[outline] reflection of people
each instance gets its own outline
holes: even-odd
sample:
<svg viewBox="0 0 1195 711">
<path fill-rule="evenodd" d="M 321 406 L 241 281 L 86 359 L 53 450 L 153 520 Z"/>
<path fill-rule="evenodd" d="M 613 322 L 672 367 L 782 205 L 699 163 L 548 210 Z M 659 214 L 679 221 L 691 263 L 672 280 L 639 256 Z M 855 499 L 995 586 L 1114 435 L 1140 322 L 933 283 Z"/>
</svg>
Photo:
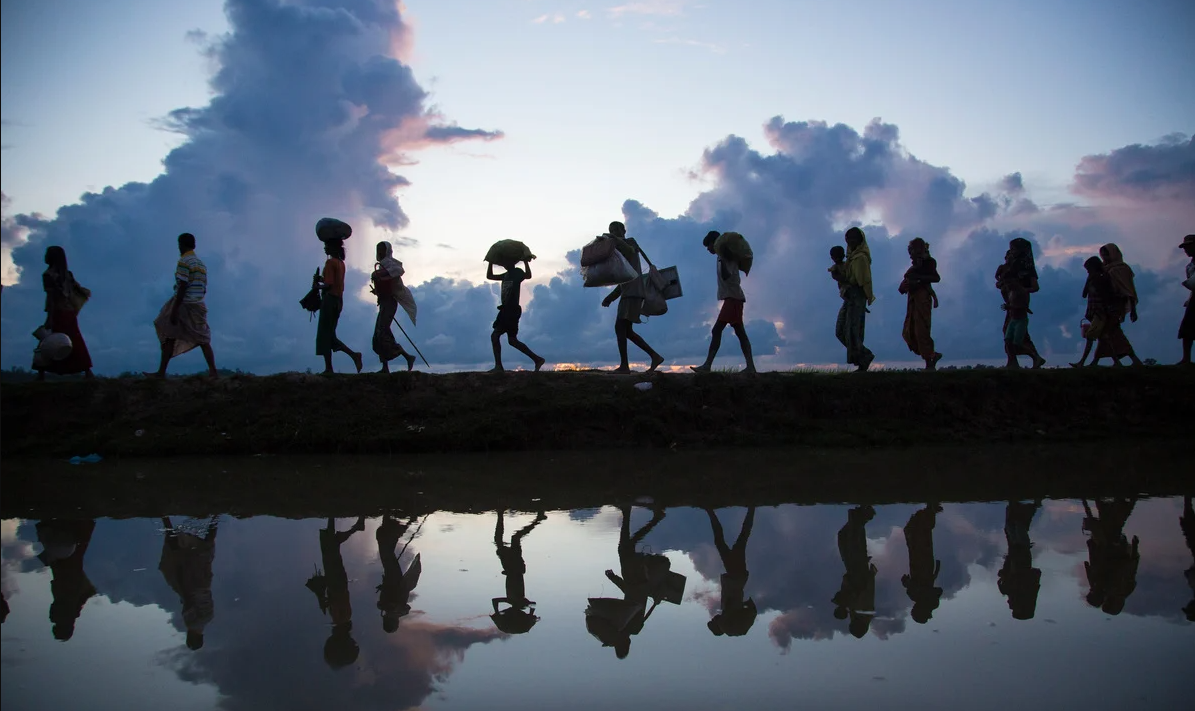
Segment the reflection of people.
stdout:
<svg viewBox="0 0 1195 711">
<path fill-rule="evenodd" d="M 1184 496 L 1184 506 L 1183 513 L 1180 519 L 1180 526 L 1189 550 L 1195 559 L 1195 511 L 1192 506 L 1192 496 Z M 1192 600 L 1183 609 L 1188 621 L 1195 622 L 1195 561 L 1192 566 L 1185 571 L 1185 576 L 1188 584 L 1192 591 Z"/>
<path fill-rule="evenodd" d="M 318 533 L 324 573 L 317 572 L 305 584 L 316 595 L 322 612 L 331 616 L 333 624 L 332 632 L 324 646 L 324 660 L 332 669 L 340 669 L 355 662 L 359 654 L 359 647 L 351 635 L 352 625 L 351 618 L 352 614 L 347 575 L 339 547 L 356 532 L 364 530 L 365 522 L 362 516 L 349 530 L 342 532 L 335 531 L 335 519 L 329 517 L 326 528 Z"/>
<path fill-rule="evenodd" d="M 36 527 L 38 538 L 44 549 L 38 558 L 51 569 L 52 576 L 51 587 L 52 600 L 49 613 L 54 638 L 61 641 L 69 640 L 73 636 L 75 624 L 87 600 L 98 592 L 83 570 L 83 562 L 95 525 L 94 520 L 69 520 L 53 519 L 39 522 Z"/>
<path fill-rule="evenodd" d="M 1117 615 L 1122 611 L 1128 597 L 1136 587 L 1136 574 L 1140 559 L 1138 539 L 1135 535 L 1130 543 L 1122 531 L 1134 508 L 1137 496 L 1125 499 L 1095 500 L 1098 516 L 1094 516 L 1087 501 L 1083 501 L 1086 516 L 1082 525 L 1084 530 L 1090 534 L 1087 544 L 1089 552 L 1089 561 L 1084 564 L 1089 584 L 1089 591 L 1086 599 L 1089 605 L 1099 608 L 1108 615 Z"/>
<path fill-rule="evenodd" d="M 867 551 L 865 525 L 876 513 L 871 505 L 863 505 L 848 510 L 848 522 L 839 530 L 837 539 L 840 555 L 846 569 L 840 589 L 831 600 L 835 605 L 834 616 L 839 620 L 850 618 L 848 629 L 855 638 L 863 638 L 869 630 L 874 613 L 876 566 L 871 563 Z"/>
<path fill-rule="evenodd" d="M 1003 566 L 998 573 L 998 590 L 1008 598 L 1008 604 L 1014 619 L 1027 620 L 1034 616 L 1042 573 L 1040 569 L 1033 567 L 1029 531 L 1034 515 L 1041 506 L 1041 500 L 1031 503 L 1009 501 L 1006 510 L 1006 521 L 1004 530 L 1008 547 Z"/>
<path fill-rule="evenodd" d="M 505 584 L 506 596 L 492 599 L 493 611 L 491 618 L 498 629 L 509 634 L 526 633 L 539 619 L 535 614 L 535 603 L 526 598 L 524 577 L 526 569 L 521 546 L 522 539 L 547 517 L 541 510 L 532 522 L 514 534 L 508 547 L 503 543 L 505 510 L 498 510 L 494 540 L 496 551 L 502 566 L 502 573 L 506 578 Z M 508 608 L 500 610 L 500 603 L 506 603 Z"/>
<path fill-rule="evenodd" d="M 942 507 L 934 503 L 913 513 L 905 527 L 904 532 L 909 554 L 909 573 L 901 577 L 901 581 L 913 603 L 911 617 L 915 622 L 923 624 L 927 622 L 939 605 L 944 590 L 935 584 L 940 571 L 941 561 L 934 558 L 933 531 L 936 521 L 936 514 L 942 511 Z"/>
<path fill-rule="evenodd" d="M 654 509 L 652 519 L 633 535 L 630 532 L 631 506 L 623 506 L 618 550 L 621 576 L 608 569 L 605 574 L 623 593 L 623 600 L 590 599 L 590 606 L 586 613 L 587 630 L 606 646 L 613 646 L 617 657 L 623 660 L 629 653 L 631 636 L 639 633 L 651 611 L 646 609 L 651 592 L 647 556 L 636 552 L 637 544 L 657 525 L 663 520 L 665 513 L 662 509 Z"/>
<path fill-rule="evenodd" d="M 746 634 L 752 626 L 757 616 L 757 608 L 753 599 L 748 598 L 744 601 L 746 584 L 749 576 L 746 561 L 746 545 L 753 526 L 755 507 L 750 505 L 733 548 L 727 546 L 720 521 L 712 509 L 706 509 L 713 530 L 714 542 L 726 571 L 720 578 L 720 598 L 721 612 L 714 616 L 707 625 L 711 632 L 716 635 L 741 636 Z"/>
<path fill-rule="evenodd" d="M 165 537 L 159 567 L 165 580 L 179 597 L 182 603 L 182 618 L 187 631 L 186 644 L 189 649 L 198 651 L 204 644 L 204 628 L 214 618 L 214 603 L 212 593 L 212 566 L 214 561 L 218 516 L 211 516 L 202 537 L 188 531 L 177 531 L 168 517 L 163 517 L 162 522 L 165 528 Z"/>
<path fill-rule="evenodd" d="M 395 551 L 399 541 L 414 521 L 413 518 L 404 524 L 389 516 L 385 516 L 375 535 L 378 546 L 379 556 L 383 570 L 382 582 L 376 589 L 379 594 L 377 606 L 381 613 L 383 630 L 389 634 L 398 630 L 401 617 L 410 613 L 409 598 L 418 581 L 421 570 L 421 559 L 418 553 L 404 574 Z M 353 531 L 342 534 L 347 538 Z"/>
</svg>

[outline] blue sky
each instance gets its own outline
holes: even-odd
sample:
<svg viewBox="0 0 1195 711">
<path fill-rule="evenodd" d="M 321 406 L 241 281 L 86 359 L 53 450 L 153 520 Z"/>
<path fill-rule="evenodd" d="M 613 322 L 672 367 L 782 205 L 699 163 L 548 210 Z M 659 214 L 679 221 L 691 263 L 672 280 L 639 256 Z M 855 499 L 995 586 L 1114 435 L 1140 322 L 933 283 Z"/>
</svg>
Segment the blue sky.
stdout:
<svg viewBox="0 0 1195 711">
<path fill-rule="evenodd" d="M 535 284 L 571 269 L 564 256 L 623 214 L 625 200 L 637 201 L 664 219 L 683 218 L 698 195 L 727 187 L 702 154 L 733 134 L 766 156 L 768 121 L 841 123 L 861 134 L 875 117 L 900 130 L 895 150 L 908 156 L 884 181 L 889 198 L 860 193 L 861 207 L 829 216 L 832 228 L 857 219 L 905 235 L 893 211 L 917 198 L 894 187 L 927 165 L 965 185 L 958 198 L 999 193 L 1004 176 L 1019 172 L 1039 215 L 1034 223 L 997 217 L 983 224 L 997 233 L 1023 228 L 1058 254 L 1104 239 L 1120 240 L 1131 263 L 1164 273 L 1181 267 L 1171 244 L 1191 229 L 1192 211 L 1179 205 L 1192 191 L 1189 136 L 1195 128 L 1195 51 L 1183 33 L 1195 23 L 1195 10 L 1186 3 L 855 3 L 646 1 L 602 4 L 529 0 L 477 3 L 416 1 L 370 25 L 391 38 L 346 41 L 321 61 L 391 55 L 426 96 L 392 119 L 488 131 L 482 140 L 433 140 L 411 127 L 392 132 L 372 127 L 373 150 L 345 151 L 344 179 L 332 189 L 316 163 L 282 170 L 270 161 L 302 150 L 262 150 L 253 160 L 233 140 L 202 154 L 213 168 L 177 189 L 202 192 L 204 180 L 262 170 L 270 186 L 246 179 L 224 190 L 256 189 L 270 200 L 244 200 L 231 223 L 264 233 L 303 262 L 302 274 L 319 262 L 318 244 L 276 214 L 310 206 L 351 219 L 363 238 L 351 244 L 351 265 L 368 270 L 373 238 L 395 239 L 413 286 L 441 277 L 452 281 L 429 286 L 446 308 L 471 298 L 464 282 L 481 282 L 485 247 L 496 238 L 524 238 L 538 255 Z M 262 67 L 277 47 L 303 48 L 308 37 L 290 36 L 282 24 L 261 31 L 231 23 L 220 2 L 125 0 L 105 2 L 3 2 L 3 180 L 6 218 L 39 211 L 48 217 L 86 192 L 156 179 L 167 153 L 198 136 L 161 130 L 161 119 L 182 106 L 201 109 L 222 92 L 208 83 L 216 69 Z M 1164 185 L 1177 186 L 1160 210 L 1155 187 L 1128 206 L 1120 190 L 1072 191 L 1076 164 L 1129 146 L 1158 144 L 1179 133 L 1157 155 Z M 390 220 L 393 232 L 363 229 L 376 210 L 395 211 L 358 195 L 386 188 L 344 183 L 383 162 L 410 182 L 395 193 L 407 222 Z M 422 332 L 451 363 L 484 359 L 488 315 Z M 369 25 L 381 2 L 310 0 L 297 6 L 338 10 Z M 258 369 L 298 368 L 298 360 L 244 356 L 229 342 L 233 360 Z M 830 360 L 830 345 L 807 353 L 777 351 L 776 363 Z M 168 241 L 185 228 L 150 220 L 165 233 L 127 235 L 131 243 Z M 208 250 L 245 266 L 262 255 L 209 242 Z M 254 57 L 218 49 L 224 35 L 255 41 Z M 4 284 L 17 281 L 8 254 L 21 238 L 6 221 Z M 96 260 L 74 267 L 80 280 L 92 286 L 107 277 Z M 980 224 L 942 224 L 941 239 L 955 245 Z M 287 116 L 338 100 L 312 91 L 309 104 L 283 102 Z M 157 273 L 146 275 L 136 297 L 161 304 Z M 708 329 L 704 305 L 694 305 L 678 328 Z M 145 351 L 114 346 L 107 357 L 124 368 Z M 5 367 L 28 351 L 25 337 L 4 343 Z M 303 74 L 292 59 L 272 70 L 301 86 Z M 273 336 L 278 353 L 309 336 L 297 331 Z M 235 0 L 229 6 L 276 10 L 277 0 Z M 785 316 L 763 302 L 754 315 L 775 325 Z M 280 83 L 272 73 L 257 96 L 266 106 Z M 357 348 L 368 345 L 369 318 L 362 311 Z M 548 356 L 554 360 L 585 360 L 566 348 Z M 698 252 L 686 281 L 703 280 Z M 684 361 L 699 344 L 697 337 L 671 360 Z M 121 209 L 165 212 L 165 205 L 138 204 Z M 822 261 L 822 233 L 806 235 Z M 88 239 L 80 225 L 58 239 Z M 478 328 L 480 349 L 460 345 Z M 607 347 L 586 332 L 576 335 L 597 349 Z M 782 228 L 779 211 L 759 229 Z M 586 309 L 601 298 L 585 290 Z M 904 306 L 888 298 L 894 317 Z M 1116 160 L 1096 166 L 1115 173 Z M 747 234 L 766 243 L 772 234 Z M 305 184 L 284 189 L 291 177 Z"/>
</svg>

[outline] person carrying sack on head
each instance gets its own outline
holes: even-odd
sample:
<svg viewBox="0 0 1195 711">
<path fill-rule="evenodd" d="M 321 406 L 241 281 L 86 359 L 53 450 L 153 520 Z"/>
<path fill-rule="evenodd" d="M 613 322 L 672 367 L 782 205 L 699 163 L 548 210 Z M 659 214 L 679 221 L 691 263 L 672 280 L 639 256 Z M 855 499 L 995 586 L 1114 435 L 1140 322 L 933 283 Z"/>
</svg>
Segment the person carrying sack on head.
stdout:
<svg viewBox="0 0 1195 711">
<path fill-rule="evenodd" d="M 720 346 L 723 331 L 727 325 L 731 326 L 739 340 L 746 363 L 744 373 L 752 374 L 756 373 L 750 341 L 745 330 L 743 316 L 745 301 L 745 295 L 742 288 L 739 264 L 727 255 L 719 254 L 715 248 L 715 242 L 719 236 L 718 232 L 710 231 L 703 240 L 703 246 L 716 257 L 717 298 L 723 303 L 712 330 L 710 346 L 705 362 L 699 366 L 689 366 L 695 372 L 709 372 Z"/>
</svg>

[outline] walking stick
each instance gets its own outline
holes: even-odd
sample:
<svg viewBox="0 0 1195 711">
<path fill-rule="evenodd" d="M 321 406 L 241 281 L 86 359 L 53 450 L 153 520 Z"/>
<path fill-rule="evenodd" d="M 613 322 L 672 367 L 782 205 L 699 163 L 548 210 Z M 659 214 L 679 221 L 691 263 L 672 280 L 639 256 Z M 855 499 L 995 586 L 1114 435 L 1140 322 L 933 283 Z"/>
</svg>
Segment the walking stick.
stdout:
<svg viewBox="0 0 1195 711">
<path fill-rule="evenodd" d="M 405 331 L 395 317 L 392 317 L 392 320 L 411 344 L 414 349 L 426 365 L 430 368 L 430 364 L 419 350 L 417 346 L 407 333 Z"/>
<path fill-rule="evenodd" d="M 397 557 L 400 558 L 406 550 L 409 545 L 418 534 L 421 529 L 424 522 L 426 521 L 427 515 L 424 516 L 415 530 L 402 549 L 399 553 Z"/>
</svg>

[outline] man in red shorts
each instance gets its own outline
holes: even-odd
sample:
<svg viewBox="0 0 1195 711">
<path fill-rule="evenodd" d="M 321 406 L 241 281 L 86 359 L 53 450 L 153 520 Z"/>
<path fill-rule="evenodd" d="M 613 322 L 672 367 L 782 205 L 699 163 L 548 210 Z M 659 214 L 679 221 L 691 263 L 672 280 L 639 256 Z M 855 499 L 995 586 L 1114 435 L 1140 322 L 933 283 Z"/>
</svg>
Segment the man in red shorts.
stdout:
<svg viewBox="0 0 1195 711">
<path fill-rule="evenodd" d="M 745 373 L 756 373 L 750 342 L 743 324 L 743 315 L 745 296 L 740 281 L 740 272 L 738 264 L 726 256 L 715 253 L 714 244 L 720 233 L 711 230 L 704 239 L 703 244 L 711 254 L 716 256 L 717 297 L 723 304 L 712 330 L 711 341 L 706 361 L 701 366 L 690 366 L 695 372 L 709 372 L 720 345 L 723 331 L 728 324 L 732 327 L 739 340 L 746 363 Z"/>
</svg>

